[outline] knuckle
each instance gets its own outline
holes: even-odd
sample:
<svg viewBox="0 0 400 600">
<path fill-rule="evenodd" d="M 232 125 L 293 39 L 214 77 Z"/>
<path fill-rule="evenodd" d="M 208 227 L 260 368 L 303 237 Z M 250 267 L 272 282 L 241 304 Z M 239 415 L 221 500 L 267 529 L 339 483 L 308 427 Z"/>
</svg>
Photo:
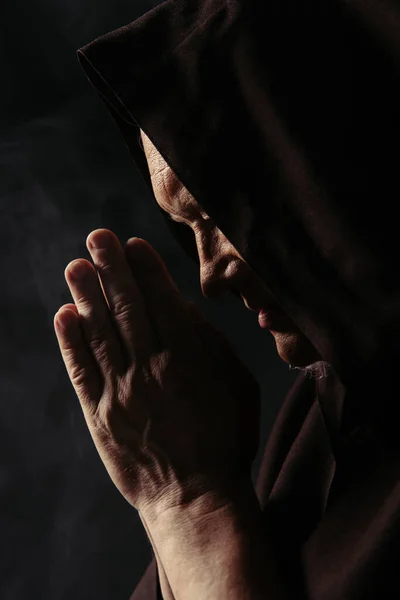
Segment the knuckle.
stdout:
<svg viewBox="0 0 400 600">
<path fill-rule="evenodd" d="M 110 274 L 114 277 L 115 275 L 115 264 L 114 266 L 110 263 L 108 254 L 107 257 L 107 261 L 105 258 L 101 260 L 98 256 L 96 262 L 96 267 L 101 274 L 106 276 Z"/>
<path fill-rule="evenodd" d="M 77 306 L 78 304 L 79 310 L 79 314 L 82 316 L 89 316 L 93 311 L 93 298 L 92 298 L 81 293 L 77 298 L 76 301 Z"/>
<path fill-rule="evenodd" d="M 70 339 L 66 337 L 67 338 L 63 339 L 62 346 L 62 352 L 64 359 L 67 363 L 71 363 L 73 359 L 75 353 L 76 347 L 76 341 Z"/>
<path fill-rule="evenodd" d="M 114 298 L 113 305 L 113 311 L 116 317 L 123 319 L 128 317 L 131 318 L 131 315 L 138 309 L 139 305 L 139 299 L 135 300 L 131 298 L 128 298 L 126 294 L 121 294 Z"/>
<path fill-rule="evenodd" d="M 86 380 L 87 374 L 87 370 L 81 365 L 77 363 L 71 365 L 69 369 L 69 375 L 72 383 L 75 387 L 80 388 L 84 386 Z"/>
<path fill-rule="evenodd" d="M 108 348 L 108 342 L 106 338 L 106 334 L 100 331 L 96 331 L 96 334 L 91 336 L 90 342 L 90 346 L 98 358 L 106 355 Z"/>
</svg>

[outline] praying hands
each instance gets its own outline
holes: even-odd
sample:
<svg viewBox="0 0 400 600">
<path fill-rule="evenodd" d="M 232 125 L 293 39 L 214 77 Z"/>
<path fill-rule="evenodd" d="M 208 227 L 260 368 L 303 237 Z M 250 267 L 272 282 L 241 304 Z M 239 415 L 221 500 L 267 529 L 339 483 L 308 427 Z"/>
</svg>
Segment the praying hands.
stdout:
<svg viewBox="0 0 400 600">
<path fill-rule="evenodd" d="M 226 339 L 205 320 L 195 306 L 185 301 L 170 276 L 161 258 L 145 240 L 133 238 L 122 248 L 116 236 L 110 230 L 102 229 L 91 233 L 86 242 L 94 263 L 81 259 L 75 260 L 66 268 L 66 279 L 75 303 L 61 307 L 55 318 L 56 335 L 68 374 L 79 400 L 91 435 L 101 458 L 113 482 L 131 505 L 143 512 L 151 508 L 162 510 L 203 497 L 211 497 L 218 505 L 227 501 L 244 480 L 251 480 L 251 467 L 258 445 L 259 409 L 259 389 L 256 381 L 235 355 Z"/>
</svg>

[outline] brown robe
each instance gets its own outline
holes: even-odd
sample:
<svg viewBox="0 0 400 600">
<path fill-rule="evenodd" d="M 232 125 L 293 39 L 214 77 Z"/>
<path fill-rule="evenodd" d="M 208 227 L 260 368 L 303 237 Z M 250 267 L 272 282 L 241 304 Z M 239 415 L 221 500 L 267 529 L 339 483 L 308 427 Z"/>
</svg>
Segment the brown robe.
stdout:
<svg viewBox="0 0 400 600">
<path fill-rule="evenodd" d="M 143 129 L 191 193 L 264 282 L 288 314 L 333 368 L 327 379 L 311 380 L 302 373 L 284 403 L 267 444 L 257 486 L 266 535 L 271 541 L 295 600 L 358 600 L 400 598 L 400 448 L 397 373 L 400 333 L 400 300 L 397 207 L 400 191 L 398 134 L 400 115 L 400 8 L 394 0 L 167 0 L 133 23 L 96 39 L 77 53 L 90 81 L 102 96 L 144 178 L 151 189 L 145 157 L 139 143 L 139 128 Z M 130 600 L 154 600 L 161 597 L 154 560 Z M 184 226 L 166 221 L 186 252 L 198 263 L 192 233 Z"/>
</svg>

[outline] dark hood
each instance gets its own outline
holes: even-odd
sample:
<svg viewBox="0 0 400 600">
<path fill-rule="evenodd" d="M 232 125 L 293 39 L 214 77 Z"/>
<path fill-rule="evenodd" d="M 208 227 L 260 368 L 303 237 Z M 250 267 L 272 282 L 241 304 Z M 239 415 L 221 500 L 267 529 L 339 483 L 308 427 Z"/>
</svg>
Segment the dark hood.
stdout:
<svg viewBox="0 0 400 600">
<path fill-rule="evenodd" d="M 79 60 L 92 84 L 104 99 L 152 193 L 145 157 L 139 143 L 139 127 L 144 130 L 176 174 L 258 275 L 324 359 L 332 365 L 353 419 L 368 419 L 392 429 L 398 409 L 396 385 L 400 335 L 397 204 L 399 200 L 399 65 L 400 57 L 399 12 L 395 1 L 321 0 L 241 0 L 167 0 L 131 24 L 100 37 L 78 51 Z M 190 229 L 167 220 L 168 226 L 198 264 Z"/>
</svg>

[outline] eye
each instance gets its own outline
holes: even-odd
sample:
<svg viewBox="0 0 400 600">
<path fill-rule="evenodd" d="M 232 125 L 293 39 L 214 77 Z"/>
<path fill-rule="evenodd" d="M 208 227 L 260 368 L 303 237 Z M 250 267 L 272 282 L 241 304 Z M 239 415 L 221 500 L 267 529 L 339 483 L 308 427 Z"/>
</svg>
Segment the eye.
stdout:
<svg viewBox="0 0 400 600">
<path fill-rule="evenodd" d="M 169 214 L 167 214 L 168 221 L 169 220 L 175 222 L 175 223 L 184 224 L 189 226 L 189 223 L 186 221 L 178 217 L 173 216 Z"/>
<path fill-rule="evenodd" d="M 194 232 L 201 231 L 202 227 L 208 227 L 213 223 L 211 218 L 204 212 L 200 212 L 200 217 L 188 219 L 187 220 L 178 216 L 167 213 L 167 218 L 172 221 L 176 223 L 183 224 L 190 228 Z"/>
</svg>

